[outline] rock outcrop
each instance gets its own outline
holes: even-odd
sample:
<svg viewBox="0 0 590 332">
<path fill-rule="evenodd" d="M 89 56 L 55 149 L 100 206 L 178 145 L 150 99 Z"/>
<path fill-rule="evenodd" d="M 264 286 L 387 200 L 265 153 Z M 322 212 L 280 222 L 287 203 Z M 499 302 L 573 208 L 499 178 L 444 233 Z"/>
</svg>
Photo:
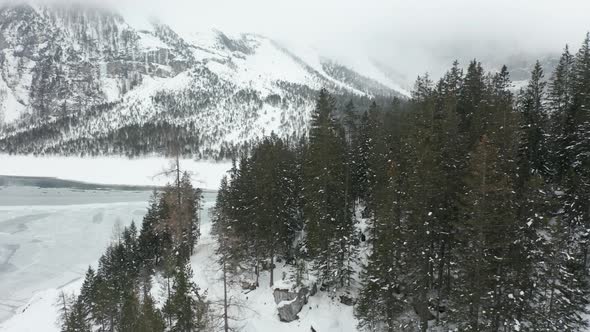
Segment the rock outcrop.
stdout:
<svg viewBox="0 0 590 332">
<path fill-rule="evenodd" d="M 308 287 L 303 287 L 297 292 L 292 292 L 288 290 L 280 289 L 275 289 L 273 295 L 278 306 L 278 312 L 280 320 L 284 322 L 290 322 L 298 319 L 298 314 L 307 302 L 310 295 L 310 291 Z"/>
</svg>

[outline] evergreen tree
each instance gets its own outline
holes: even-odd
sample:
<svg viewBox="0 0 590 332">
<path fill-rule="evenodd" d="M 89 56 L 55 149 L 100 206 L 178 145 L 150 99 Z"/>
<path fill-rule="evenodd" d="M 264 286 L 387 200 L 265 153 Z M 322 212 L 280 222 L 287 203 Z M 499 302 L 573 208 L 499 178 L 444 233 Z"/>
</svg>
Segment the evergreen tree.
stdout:
<svg viewBox="0 0 590 332">
<path fill-rule="evenodd" d="M 155 191 L 152 195 L 146 215 L 144 216 L 138 240 L 138 253 L 143 265 L 146 269 L 150 270 L 159 265 L 163 255 L 163 244 L 160 237 L 158 235 L 158 230 L 157 226 L 160 220 L 159 201 L 159 196 Z"/>
<path fill-rule="evenodd" d="M 356 178 L 354 183 L 359 187 L 358 192 L 359 198 L 365 201 L 367 210 L 371 211 L 373 207 L 371 196 L 377 183 L 377 174 L 380 170 L 376 168 L 382 167 L 383 163 L 383 133 L 380 129 L 380 123 L 381 123 L 379 111 L 376 103 L 372 103 L 368 111 L 364 113 L 361 119 L 361 133 L 358 138 L 356 149 L 355 163 L 356 169 L 354 174 Z"/>
<path fill-rule="evenodd" d="M 346 176 L 347 172 L 346 145 L 343 132 L 337 125 L 332 117 L 335 108 L 334 101 L 326 90 L 321 90 L 317 102 L 316 108 L 313 114 L 308 149 L 303 167 L 303 210 L 306 223 L 306 244 L 309 255 L 314 258 L 317 272 L 321 281 L 327 285 L 333 285 L 339 281 L 341 286 L 349 276 L 344 276 L 347 259 L 351 254 L 348 242 L 352 240 L 353 230 L 350 197 L 346 195 Z"/>
<path fill-rule="evenodd" d="M 152 298 L 148 293 L 143 294 L 143 301 L 141 304 L 141 310 L 138 321 L 138 330 L 144 332 L 161 332 L 165 331 L 166 325 L 161 313 L 156 307 L 154 302 Z"/>
<path fill-rule="evenodd" d="M 81 304 L 84 314 L 84 316 L 89 322 L 92 318 L 92 313 L 95 309 L 96 295 L 96 286 L 95 282 L 96 276 L 94 271 L 91 266 L 89 266 L 84 279 L 78 300 Z"/>
<path fill-rule="evenodd" d="M 72 306 L 66 317 L 65 321 L 62 328 L 62 332 L 91 332 L 92 330 L 90 322 L 86 319 L 84 306 L 80 301 L 76 301 Z"/>
<path fill-rule="evenodd" d="M 514 292 L 507 293 L 503 283 L 505 274 L 504 266 L 507 258 L 507 239 L 506 235 L 515 212 L 507 205 L 506 196 L 512 190 L 510 177 L 503 173 L 498 159 L 499 149 L 484 134 L 471 158 L 465 194 L 464 219 L 460 227 L 458 255 L 459 269 L 453 299 L 455 306 L 452 318 L 464 331 L 496 330 L 503 324 L 515 324 L 514 320 L 508 321 L 502 316 L 499 308 Z"/>
<path fill-rule="evenodd" d="M 521 92 L 519 99 L 519 110 L 523 119 L 522 129 L 521 130 L 524 134 L 521 139 L 520 154 L 522 154 L 519 172 L 521 181 L 526 181 L 530 174 L 549 174 L 546 159 L 547 154 L 546 149 L 547 145 L 546 140 L 547 135 L 545 131 L 547 127 L 547 111 L 545 108 L 545 84 L 543 70 L 539 62 L 537 61 L 531 75 L 531 78 L 525 90 Z"/>
<path fill-rule="evenodd" d="M 551 140 L 549 143 L 552 172 L 556 181 L 561 182 L 567 172 L 568 165 L 571 164 L 572 157 L 567 147 L 571 145 L 571 134 L 574 130 L 573 101 L 573 69 L 574 59 L 566 46 L 558 64 L 549 83 L 548 96 L 548 103 L 551 110 Z"/>
<path fill-rule="evenodd" d="M 565 148 L 571 152 L 571 163 L 566 176 L 568 188 L 564 208 L 567 218 L 584 234 L 580 240 L 580 247 L 583 257 L 583 266 L 586 271 L 588 267 L 588 241 L 590 237 L 583 231 L 590 228 L 590 33 L 587 33 L 580 49 L 576 55 L 573 68 L 574 83 L 573 88 L 573 128 L 571 144 Z"/>
<path fill-rule="evenodd" d="M 469 65 L 460 90 L 457 103 L 457 112 L 459 116 L 459 132 L 463 138 L 463 142 L 467 149 L 471 147 L 477 142 L 478 136 L 482 134 L 481 132 L 472 128 L 474 116 L 479 113 L 485 102 L 486 85 L 484 79 L 484 72 L 480 62 L 473 60 Z"/>
<path fill-rule="evenodd" d="M 551 188 L 547 185 L 548 179 L 551 174 L 548 157 L 547 130 L 548 126 L 547 119 L 548 113 L 546 107 L 545 88 L 546 84 L 543 80 L 543 71 L 538 60 L 533 69 L 529 83 L 525 89 L 520 92 L 517 104 L 520 115 L 519 146 L 517 159 L 518 169 L 515 185 L 518 223 L 514 230 L 514 240 L 510 257 L 512 283 L 520 289 L 519 294 L 514 294 L 507 308 L 518 314 L 514 315 L 522 325 L 533 327 L 539 331 L 547 314 L 540 311 L 537 306 L 543 306 L 547 299 L 547 280 L 553 278 L 548 275 L 545 259 L 547 244 L 546 238 L 540 234 L 548 231 L 548 224 L 552 203 L 549 193 Z"/>
<path fill-rule="evenodd" d="M 137 293 L 135 289 L 128 289 L 123 296 L 118 331 L 143 332 L 141 329 L 141 325 L 140 321 L 141 317 L 141 309 Z"/>
<path fill-rule="evenodd" d="M 195 284 L 191 281 L 192 277 L 192 270 L 188 264 L 186 266 L 177 270 L 175 274 L 172 291 L 164 306 L 164 311 L 169 313 L 170 316 L 173 317 L 171 329 L 173 331 L 185 332 L 206 331 L 208 324 L 208 304 L 203 294 L 199 294 L 199 290 Z"/>
</svg>

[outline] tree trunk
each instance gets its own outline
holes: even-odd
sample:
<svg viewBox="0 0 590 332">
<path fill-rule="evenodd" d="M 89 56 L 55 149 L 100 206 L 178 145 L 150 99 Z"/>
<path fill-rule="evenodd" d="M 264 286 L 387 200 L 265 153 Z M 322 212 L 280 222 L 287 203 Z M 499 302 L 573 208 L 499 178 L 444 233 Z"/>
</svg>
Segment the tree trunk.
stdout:
<svg viewBox="0 0 590 332">
<path fill-rule="evenodd" d="M 256 283 L 257 288 L 259 284 L 259 265 L 257 260 L 256 259 L 255 266 Z"/>
<path fill-rule="evenodd" d="M 228 317 L 227 308 L 228 310 L 227 295 L 227 283 L 226 270 L 226 266 L 225 257 L 223 260 L 223 276 L 224 296 L 224 330 L 225 332 L 229 332 Z"/>
<path fill-rule="evenodd" d="M 168 277 L 167 279 L 167 298 L 170 299 L 171 297 L 170 281 Z M 172 327 L 172 318 L 170 314 L 168 314 L 168 318 L 169 326 Z"/>
<path fill-rule="evenodd" d="M 68 321 L 68 317 L 67 302 L 65 294 L 63 290 L 62 291 L 60 295 L 61 295 L 62 302 L 64 315 L 64 325 L 66 328 L 66 330 L 69 330 L 69 328 L 67 325 Z"/>
<path fill-rule="evenodd" d="M 437 325 L 439 322 L 440 310 L 440 305 L 442 297 L 443 281 L 444 277 L 445 253 L 445 246 L 446 242 L 443 240 L 440 247 L 439 258 L 438 276 L 437 287 L 437 300 L 436 315 L 436 319 Z"/>
<path fill-rule="evenodd" d="M 274 282 L 274 247 L 271 251 L 270 260 L 270 286 L 272 289 Z"/>
</svg>

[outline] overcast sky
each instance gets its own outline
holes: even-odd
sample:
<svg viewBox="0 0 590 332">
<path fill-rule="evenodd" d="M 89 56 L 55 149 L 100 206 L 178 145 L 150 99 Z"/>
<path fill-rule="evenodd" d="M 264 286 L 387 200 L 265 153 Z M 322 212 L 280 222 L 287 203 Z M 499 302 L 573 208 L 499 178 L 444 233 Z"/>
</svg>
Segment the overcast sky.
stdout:
<svg viewBox="0 0 590 332">
<path fill-rule="evenodd" d="M 388 63 L 409 76 L 425 71 L 438 72 L 437 68 L 456 58 L 465 59 L 475 57 L 493 59 L 530 52 L 534 56 L 548 52 L 558 53 L 567 42 L 577 47 L 590 27 L 590 0 L 364 0 L 360 1 L 344 0 L 127 0 L 124 5 L 126 12 L 135 7 L 143 7 L 147 15 L 156 15 L 166 22 L 182 30 L 202 29 L 213 26 L 223 31 L 238 32 L 257 32 L 280 40 L 306 42 L 318 48 L 327 55 L 338 57 L 349 57 L 369 55 Z M 121 6 L 121 1 L 111 0 Z"/>
<path fill-rule="evenodd" d="M 391 65 L 410 76 L 427 70 L 436 73 L 438 68 L 455 58 L 466 59 L 475 57 L 493 59 L 524 53 L 541 54 L 549 52 L 559 53 L 567 42 L 576 48 L 590 29 L 590 0 L 365 0 L 359 1 L 343 0 L 100 0 L 129 13 L 144 16 L 155 16 L 177 29 L 187 31 L 206 29 L 211 27 L 230 32 L 257 32 L 282 41 L 291 41 L 307 43 L 319 49 L 326 55 L 342 58 L 369 55 Z"/>
</svg>

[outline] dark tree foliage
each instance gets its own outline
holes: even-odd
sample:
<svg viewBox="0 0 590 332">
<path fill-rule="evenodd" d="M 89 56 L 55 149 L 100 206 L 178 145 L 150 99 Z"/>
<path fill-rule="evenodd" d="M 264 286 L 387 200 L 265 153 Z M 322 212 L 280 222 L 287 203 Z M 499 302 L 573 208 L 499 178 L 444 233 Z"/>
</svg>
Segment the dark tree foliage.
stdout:
<svg viewBox="0 0 590 332">
<path fill-rule="evenodd" d="M 64 305 L 65 314 L 62 323 L 62 329 L 67 332 L 101 331 L 139 332 L 188 331 L 208 331 L 208 303 L 204 294 L 199 294 L 197 286 L 190 281 L 192 274 L 188 261 L 198 238 L 200 199 L 200 190 L 193 188 L 187 174 L 177 182 L 176 186 L 168 186 L 162 193 L 154 192 L 139 232 L 133 222 L 119 233 L 101 257 L 96 271 L 89 266 L 80 293 L 75 302 L 68 306 Z M 151 296 L 151 278 L 156 273 L 160 273 L 167 279 L 169 290 L 166 305 L 162 308 L 158 308 Z M 165 314 L 170 320 L 164 320 Z"/>
<path fill-rule="evenodd" d="M 222 256 L 229 259 L 225 262 L 232 271 L 240 265 L 255 274 L 257 281 L 263 262 L 267 262 L 271 272 L 270 285 L 274 280 L 273 271 L 276 258 L 292 260 L 295 254 L 293 244 L 296 234 L 303 228 L 299 209 L 300 203 L 299 161 L 293 149 L 287 143 L 272 134 L 254 148 L 250 156 L 245 156 L 240 159 L 239 167 L 235 166 L 230 173 L 230 179 L 225 179 L 219 190 L 214 221 L 214 230 L 221 243 L 220 250 Z"/>
<path fill-rule="evenodd" d="M 372 250 L 363 274 L 361 290 L 356 310 L 362 328 L 373 331 L 426 331 L 434 328 L 464 331 L 582 331 L 586 325 L 584 315 L 587 310 L 589 195 L 589 136 L 590 38 L 587 37 L 576 55 L 572 56 L 567 48 L 549 82 L 545 81 L 543 70 L 538 61 L 532 70 L 530 82 L 515 96 L 512 92 L 507 67 L 494 74 L 485 73 L 477 61 L 470 62 L 465 75 L 457 64 L 435 85 L 426 76 L 418 78 L 412 98 L 406 106 L 406 131 L 394 126 L 385 129 L 395 140 L 386 157 L 379 157 L 392 163 L 392 169 L 371 168 L 367 174 L 378 179 L 376 188 L 367 189 L 366 180 L 359 185 L 361 199 L 371 212 L 373 238 Z M 379 141 L 367 140 L 373 143 L 363 151 L 379 150 Z M 362 153 L 358 161 L 363 168 L 371 167 Z M 372 135 L 361 128 L 358 137 Z"/>
</svg>

